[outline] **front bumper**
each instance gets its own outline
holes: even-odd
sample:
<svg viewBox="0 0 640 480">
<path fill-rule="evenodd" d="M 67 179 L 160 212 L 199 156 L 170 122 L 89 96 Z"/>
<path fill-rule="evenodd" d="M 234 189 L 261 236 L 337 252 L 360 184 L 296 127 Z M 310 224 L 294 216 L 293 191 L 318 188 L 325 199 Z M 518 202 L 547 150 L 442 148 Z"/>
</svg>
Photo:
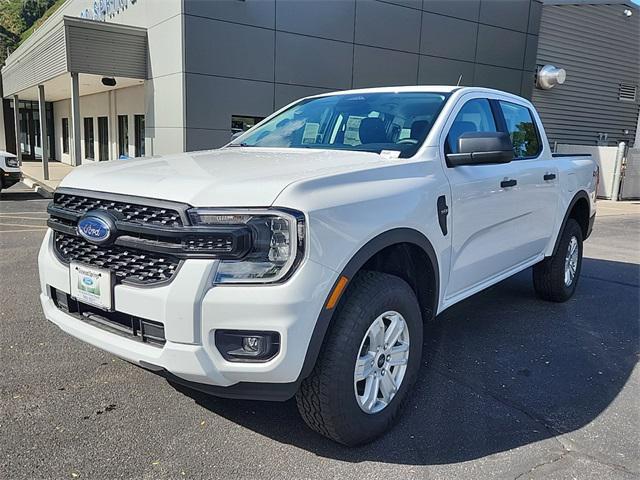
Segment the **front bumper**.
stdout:
<svg viewBox="0 0 640 480">
<path fill-rule="evenodd" d="M 209 286 L 218 263 L 213 260 L 186 260 L 170 284 L 154 287 L 137 287 L 119 284 L 114 287 L 114 304 L 117 311 L 162 323 L 164 327 L 166 342 L 162 347 L 148 344 L 91 325 L 57 308 L 49 293 L 49 286 L 69 294 L 69 267 L 58 260 L 53 253 L 52 235 L 50 230 L 46 235 L 39 254 L 41 301 L 46 318 L 71 335 L 133 363 L 180 383 L 221 396 L 252 398 L 286 399 L 296 392 L 283 384 L 295 385 L 298 381 L 315 325 L 327 295 L 337 275 L 334 271 L 310 260 L 304 261 L 288 281 L 279 285 L 247 285 Z M 217 329 L 276 331 L 280 334 L 280 351 L 273 359 L 262 363 L 244 363 L 226 361 L 215 346 L 215 333 Z M 269 391 L 268 384 L 274 384 L 273 393 Z"/>
<path fill-rule="evenodd" d="M 4 189 L 8 188 L 21 181 L 22 176 L 20 171 L 6 171 L 0 168 L 0 178 L 1 188 Z"/>
</svg>

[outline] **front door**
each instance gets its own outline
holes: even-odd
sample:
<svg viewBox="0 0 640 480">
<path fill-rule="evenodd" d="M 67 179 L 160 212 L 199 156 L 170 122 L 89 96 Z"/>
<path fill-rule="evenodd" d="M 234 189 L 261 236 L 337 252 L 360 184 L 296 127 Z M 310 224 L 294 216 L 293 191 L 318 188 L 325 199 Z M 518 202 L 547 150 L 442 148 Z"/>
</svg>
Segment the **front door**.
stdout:
<svg viewBox="0 0 640 480">
<path fill-rule="evenodd" d="M 449 282 L 445 291 L 445 299 L 466 295 L 477 286 L 510 270 L 527 260 L 528 254 L 521 249 L 528 240 L 529 206 L 522 190 L 519 165 L 515 162 L 504 164 L 467 165 L 452 167 L 445 166 L 445 172 L 451 187 L 452 246 Z M 457 113 L 452 113 L 453 120 L 446 129 L 443 154 L 457 152 L 457 139 L 465 132 L 494 132 L 502 130 L 496 107 L 486 98 L 467 98 L 461 99 Z"/>
</svg>

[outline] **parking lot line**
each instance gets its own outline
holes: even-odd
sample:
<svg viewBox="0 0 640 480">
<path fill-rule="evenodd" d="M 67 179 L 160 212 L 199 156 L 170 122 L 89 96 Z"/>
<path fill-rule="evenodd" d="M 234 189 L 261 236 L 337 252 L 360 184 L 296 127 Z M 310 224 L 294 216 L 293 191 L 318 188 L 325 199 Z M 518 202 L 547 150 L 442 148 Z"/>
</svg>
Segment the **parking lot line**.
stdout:
<svg viewBox="0 0 640 480">
<path fill-rule="evenodd" d="M 32 228 L 34 229 L 30 229 L 10 230 L 0 230 L 0 234 L 9 233 L 30 232 L 39 232 L 46 231 L 46 228 Z"/>
<path fill-rule="evenodd" d="M 19 224 L 1 223 L 0 221 L 0 226 L 19 227 L 24 227 L 40 229 L 45 229 L 48 228 L 43 225 L 31 225 Z"/>
</svg>

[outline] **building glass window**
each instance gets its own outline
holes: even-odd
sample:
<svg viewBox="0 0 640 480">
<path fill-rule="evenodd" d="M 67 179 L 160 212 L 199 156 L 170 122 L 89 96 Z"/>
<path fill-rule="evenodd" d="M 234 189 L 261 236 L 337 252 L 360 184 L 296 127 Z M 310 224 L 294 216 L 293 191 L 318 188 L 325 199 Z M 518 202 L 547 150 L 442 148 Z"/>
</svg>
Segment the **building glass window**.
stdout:
<svg viewBox="0 0 640 480">
<path fill-rule="evenodd" d="M 34 160 L 42 158 L 42 140 L 40 136 L 40 124 L 39 105 L 37 101 L 29 101 L 21 100 L 18 102 L 19 114 L 19 126 L 20 130 L 19 143 L 19 147 L 25 160 Z M 48 148 L 48 155 L 50 159 L 55 159 L 54 129 L 53 110 L 51 102 L 45 102 L 45 109 L 47 128 L 46 137 Z M 11 102 L 11 115 L 13 115 L 14 101 Z"/>
<path fill-rule="evenodd" d="M 510 135 L 514 150 L 514 154 L 516 158 L 536 157 L 540 151 L 540 143 L 538 134 L 530 110 L 523 106 L 504 101 L 499 101 L 500 106 L 506 123 L 507 130 Z"/>
<path fill-rule="evenodd" d="M 233 115 L 231 125 L 232 134 L 246 131 L 264 119 L 264 117 L 245 116 Z"/>
<path fill-rule="evenodd" d="M 91 160 L 95 158 L 94 140 L 94 134 L 93 117 L 85 117 L 84 120 L 84 148 L 85 158 Z"/>
<path fill-rule="evenodd" d="M 69 154 L 69 119 L 67 118 L 62 118 L 62 152 L 65 154 Z"/>
<path fill-rule="evenodd" d="M 109 145 L 108 122 L 108 117 L 98 117 L 98 127 L 99 161 L 105 161 L 109 160 Z"/>
<path fill-rule="evenodd" d="M 128 121 L 128 115 L 118 115 L 118 157 L 128 157 L 129 153 Z"/>
<path fill-rule="evenodd" d="M 134 115 L 135 139 L 135 157 L 143 157 L 145 154 L 145 115 Z"/>
</svg>

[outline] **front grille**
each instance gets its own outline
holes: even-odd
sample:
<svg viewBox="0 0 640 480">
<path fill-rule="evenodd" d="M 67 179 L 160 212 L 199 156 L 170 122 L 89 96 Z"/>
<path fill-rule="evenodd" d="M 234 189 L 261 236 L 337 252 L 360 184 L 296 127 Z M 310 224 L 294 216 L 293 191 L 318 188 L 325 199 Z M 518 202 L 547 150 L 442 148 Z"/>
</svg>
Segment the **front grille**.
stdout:
<svg viewBox="0 0 640 480">
<path fill-rule="evenodd" d="M 57 193 L 54 197 L 53 203 L 57 207 L 76 214 L 81 215 L 92 210 L 105 210 L 114 214 L 120 220 L 130 223 L 145 225 L 173 227 L 177 227 L 184 226 L 179 212 L 173 209 L 106 199 L 93 198 L 74 194 L 62 193 Z"/>
<path fill-rule="evenodd" d="M 102 246 L 90 243 L 79 237 L 58 232 L 54 232 L 54 242 L 55 250 L 61 260 L 68 263 L 73 261 L 112 271 L 118 280 L 136 284 L 149 285 L 169 281 L 177 271 L 180 260 L 169 255 L 154 253 L 132 248 L 127 248 L 115 245 Z"/>
</svg>

